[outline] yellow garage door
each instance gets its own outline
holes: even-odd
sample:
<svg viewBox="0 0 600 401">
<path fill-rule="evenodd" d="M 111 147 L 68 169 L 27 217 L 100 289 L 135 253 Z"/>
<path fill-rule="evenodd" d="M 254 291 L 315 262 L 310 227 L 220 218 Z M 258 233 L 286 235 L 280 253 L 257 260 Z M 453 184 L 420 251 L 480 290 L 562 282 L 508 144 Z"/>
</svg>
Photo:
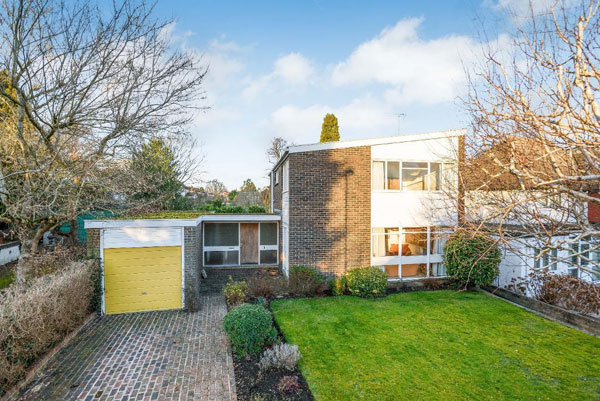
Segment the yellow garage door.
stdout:
<svg viewBox="0 0 600 401">
<path fill-rule="evenodd" d="M 164 247 L 111 248 L 104 250 L 104 268 L 105 310 L 107 314 L 170 309 L 180 309 L 182 305 L 181 293 L 182 289 L 181 246 Z"/>
</svg>

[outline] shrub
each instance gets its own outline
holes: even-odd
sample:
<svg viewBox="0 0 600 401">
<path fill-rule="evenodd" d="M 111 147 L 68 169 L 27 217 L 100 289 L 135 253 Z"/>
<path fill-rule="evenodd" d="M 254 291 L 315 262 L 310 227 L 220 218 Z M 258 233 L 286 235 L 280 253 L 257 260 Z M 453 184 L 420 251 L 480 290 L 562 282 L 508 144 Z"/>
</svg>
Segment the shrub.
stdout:
<svg viewBox="0 0 600 401">
<path fill-rule="evenodd" d="M 377 267 L 363 267 L 350 270 L 346 273 L 345 278 L 348 290 L 351 294 L 361 297 L 376 297 L 385 295 L 387 286 L 387 276 L 382 270 Z"/>
<path fill-rule="evenodd" d="M 277 344 L 262 353 L 259 363 L 260 371 L 265 371 L 274 368 L 283 368 L 289 370 L 294 370 L 301 356 L 297 345 L 284 344 Z"/>
<path fill-rule="evenodd" d="M 86 251 L 83 247 L 58 245 L 51 249 L 44 249 L 37 253 L 28 257 L 27 264 L 27 277 L 38 277 L 49 274 L 68 266 L 73 262 L 83 260 L 85 256 Z"/>
<path fill-rule="evenodd" d="M 0 393 L 4 392 L 24 376 L 27 370 L 37 359 L 63 339 L 65 335 L 80 325 L 91 312 L 91 300 L 94 289 L 92 282 L 92 262 L 75 262 L 52 274 L 33 279 L 26 283 L 15 284 L 3 291 L 0 295 L 0 372 Z"/>
<path fill-rule="evenodd" d="M 269 298 L 284 294 L 286 291 L 286 283 L 285 278 L 278 276 L 271 276 L 265 273 L 258 273 L 249 279 L 248 284 L 248 291 L 249 295 L 256 298 L 260 297 Z"/>
<path fill-rule="evenodd" d="M 300 388 L 298 381 L 298 376 L 285 376 L 281 378 L 279 382 L 277 387 L 280 393 L 288 395 L 298 391 Z"/>
<path fill-rule="evenodd" d="M 447 272 L 452 278 L 460 284 L 466 287 L 472 285 L 479 286 L 490 285 L 498 274 L 498 267 L 501 260 L 501 256 L 500 251 L 494 240 L 488 236 L 463 230 L 459 230 L 450 236 L 444 251 L 444 259 Z"/>
<path fill-rule="evenodd" d="M 248 208 L 248 213 L 266 213 L 266 209 L 262 206 L 256 205 L 250 205 Z"/>
<path fill-rule="evenodd" d="M 239 214 L 246 213 L 246 211 L 242 206 L 238 206 L 226 205 L 213 210 L 218 214 Z"/>
<path fill-rule="evenodd" d="M 224 328 L 230 339 L 234 353 L 239 356 L 244 356 L 248 354 L 255 354 L 261 351 L 264 346 L 273 342 L 276 337 L 276 331 L 273 325 L 271 313 L 263 307 L 258 305 L 242 304 L 232 309 L 224 318 Z"/>
<path fill-rule="evenodd" d="M 543 302 L 588 315 L 596 315 L 600 314 L 600 287 L 591 283 L 583 281 L 578 278 L 567 275 L 552 274 L 547 272 L 532 272 L 518 287 L 524 295 L 530 295 Z"/>
<path fill-rule="evenodd" d="M 292 266 L 290 269 L 288 283 L 288 290 L 292 295 L 301 296 L 307 296 L 323 294 L 326 288 L 323 276 L 313 268 L 306 266 Z"/>
<path fill-rule="evenodd" d="M 333 295 L 338 296 L 339 296 L 343 295 L 347 293 L 347 285 L 346 278 L 344 277 L 337 277 L 331 280 L 330 281 L 330 289 Z"/>
<path fill-rule="evenodd" d="M 224 287 L 222 291 L 226 299 L 226 303 L 229 308 L 239 305 L 243 303 L 247 300 L 248 296 L 248 284 L 244 281 L 234 282 L 229 275 L 229 281 Z"/>
</svg>

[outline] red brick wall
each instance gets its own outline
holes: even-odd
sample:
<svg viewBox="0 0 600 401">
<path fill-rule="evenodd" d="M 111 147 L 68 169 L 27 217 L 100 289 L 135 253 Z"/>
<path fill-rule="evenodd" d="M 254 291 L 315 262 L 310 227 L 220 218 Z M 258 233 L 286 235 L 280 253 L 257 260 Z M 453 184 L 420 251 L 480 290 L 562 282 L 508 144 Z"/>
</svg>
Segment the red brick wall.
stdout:
<svg viewBox="0 0 600 401">
<path fill-rule="evenodd" d="M 600 198 L 600 194 L 590 194 L 590 196 L 594 197 L 599 199 L 597 202 L 588 202 L 588 220 L 591 222 L 596 223 L 600 223 Z"/>
<path fill-rule="evenodd" d="M 296 153 L 289 154 L 289 194 L 290 198 L 289 229 L 289 256 L 290 266 L 299 265 L 313 266 L 330 275 L 343 275 L 348 269 L 370 265 L 371 160 L 371 148 L 367 146 L 349 148 Z"/>
</svg>

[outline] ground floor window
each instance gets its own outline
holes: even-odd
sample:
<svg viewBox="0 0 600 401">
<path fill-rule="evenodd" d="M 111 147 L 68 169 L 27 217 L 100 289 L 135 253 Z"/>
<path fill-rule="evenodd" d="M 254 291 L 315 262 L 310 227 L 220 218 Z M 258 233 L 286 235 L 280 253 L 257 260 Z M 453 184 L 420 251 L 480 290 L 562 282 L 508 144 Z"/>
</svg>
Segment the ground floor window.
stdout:
<svg viewBox="0 0 600 401">
<path fill-rule="evenodd" d="M 389 279 L 403 279 L 433 277 L 443 277 L 447 275 L 443 260 L 443 252 L 448 237 L 453 229 L 449 227 L 372 227 L 372 233 L 371 260 L 373 265 L 381 267 L 386 273 Z"/>
<path fill-rule="evenodd" d="M 210 223 L 206 222 L 203 227 L 203 266 L 234 266 L 241 265 L 278 264 L 279 258 L 279 235 L 278 224 L 274 222 L 260 222 Z"/>
</svg>

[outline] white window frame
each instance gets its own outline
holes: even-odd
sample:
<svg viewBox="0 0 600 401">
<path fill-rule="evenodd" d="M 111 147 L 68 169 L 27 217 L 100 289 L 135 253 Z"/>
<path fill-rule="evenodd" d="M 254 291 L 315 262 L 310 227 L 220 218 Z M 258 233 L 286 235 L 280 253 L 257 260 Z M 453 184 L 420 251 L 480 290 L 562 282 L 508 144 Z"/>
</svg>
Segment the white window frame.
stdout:
<svg viewBox="0 0 600 401">
<path fill-rule="evenodd" d="M 279 222 L 272 221 L 266 222 L 243 222 L 246 223 L 254 223 L 258 224 L 258 237 L 257 241 L 258 255 L 258 265 L 241 265 L 241 222 L 213 221 L 215 222 L 204 222 L 202 228 L 202 265 L 209 268 L 216 267 L 236 267 L 255 266 L 262 265 L 260 257 L 260 251 L 265 250 L 277 250 L 276 261 L 274 264 L 263 264 L 266 266 L 275 266 L 279 264 L 279 233 L 280 227 Z M 233 223 L 238 225 L 238 246 L 205 246 L 205 232 L 206 234 L 205 225 L 208 224 L 231 224 Z M 238 260 L 237 264 L 206 265 L 205 260 L 205 253 L 213 251 L 238 251 Z M 260 224 L 275 224 L 277 232 L 275 245 L 260 245 Z"/>
<path fill-rule="evenodd" d="M 447 230 L 433 230 L 438 226 L 416 227 L 409 228 L 427 228 L 427 250 L 425 255 L 406 256 L 402 256 L 402 246 L 403 240 L 402 236 L 406 233 L 405 228 L 401 226 L 386 226 L 384 227 L 371 227 L 371 248 L 370 252 L 372 265 L 378 266 L 385 272 L 385 265 L 398 265 L 398 277 L 388 277 L 388 281 L 409 280 L 415 280 L 429 278 L 439 278 L 448 277 L 447 274 L 443 276 L 433 276 L 431 266 L 434 263 L 443 263 L 443 254 L 431 254 L 431 236 L 437 234 L 445 234 L 450 235 L 453 231 L 449 226 Z M 374 233 L 373 228 L 398 228 L 399 244 L 398 255 L 374 257 L 373 252 L 374 237 L 389 235 L 384 233 Z M 406 262 L 406 258 L 412 258 L 406 264 L 421 263 L 425 263 L 427 271 L 426 276 L 412 277 L 402 277 L 402 268 L 403 262 Z M 416 261 L 424 260 L 420 262 Z"/>
<path fill-rule="evenodd" d="M 382 159 L 377 158 L 371 160 L 371 182 L 373 187 L 374 178 L 373 175 L 375 162 L 384 162 L 384 171 L 383 178 L 384 182 L 383 189 L 373 189 L 372 192 L 401 193 L 425 193 L 427 192 L 440 193 L 453 188 L 447 182 L 447 178 L 444 173 L 446 165 L 453 165 L 454 176 L 456 176 L 456 167 L 457 163 L 455 161 L 443 160 L 426 161 L 422 160 L 410 160 Z M 403 162 L 416 163 L 427 163 L 427 190 L 420 191 L 406 190 L 403 189 Z M 399 163 L 399 189 L 388 189 L 388 163 L 395 162 Z M 440 178 L 441 184 L 439 190 L 431 190 L 431 163 L 440 164 Z"/>
</svg>

